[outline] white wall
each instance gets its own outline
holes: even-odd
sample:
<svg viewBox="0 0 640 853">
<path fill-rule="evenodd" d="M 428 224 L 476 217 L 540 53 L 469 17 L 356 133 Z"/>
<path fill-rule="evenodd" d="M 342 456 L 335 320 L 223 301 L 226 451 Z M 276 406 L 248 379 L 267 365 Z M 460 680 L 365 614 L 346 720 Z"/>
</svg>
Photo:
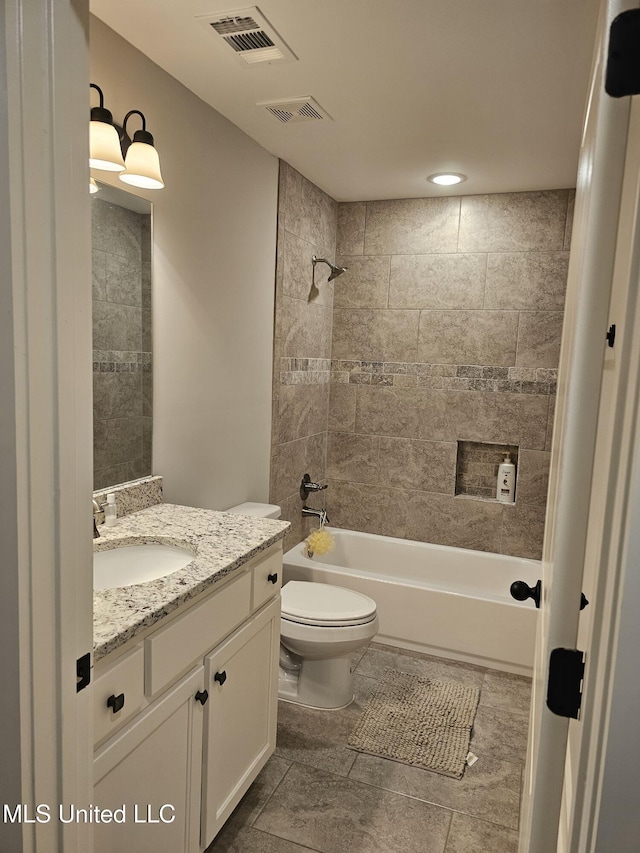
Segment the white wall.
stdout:
<svg viewBox="0 0 640 853">
<path fill-rule="evenodd" d="M 245 500 L 268 500 L 278 160 L 94 17 L 91 23 L 91 80 L 104 90 L 105 104 L 119 123 L 131 108 L 143 111 L 161 158 L 165 190 L 143 194 L 154 203 L 153 306 L 154 410 L 153 471 L 165 477 L 165 499 L 170 502 L 220 509 Z M 140 126 L 134 116 L 130 130 Z"/>
<path fill-rule="evenodd" d="M 3 757 L 3 769 L 0 775 L 0 800 L 4 803 L 18 802 L 21 798 L 21 755 L 19 656 L 19 626 L 17 616 L 19 605 L 18 565 L 18 490 L 16 466 L 16 421 L 13 300 L 11 286 L 2 286 L 0 290 L 0 421 L 0 482 L 2 486 L 2 501 L 0 509 L 0 551 L 3 567 L 0 577 L 0 673 L 4 689 L 0 693 L 0 751 Z M 0 221 L 0 276 L 3 282 L 12 282 L 10 211 L 8 190 L 10 169 L 8 130 L 6 121 L 0 122 L 0 197 L 2 201 Z M 5 49 L 5 4 L 0 7 L 0 101 L 4 106 L 7 101 L 7 73 Z M 1 828 L 7 849 L 19 849 L 22 834 L 19 825 L 9 825 Z"/>
</svg>

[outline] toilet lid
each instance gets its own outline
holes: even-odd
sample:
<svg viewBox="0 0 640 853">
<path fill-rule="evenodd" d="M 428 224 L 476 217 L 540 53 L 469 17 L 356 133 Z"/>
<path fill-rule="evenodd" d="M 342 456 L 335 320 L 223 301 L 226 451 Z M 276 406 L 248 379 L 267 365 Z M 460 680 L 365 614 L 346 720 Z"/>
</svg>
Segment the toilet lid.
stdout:
<svg viewBox="0 0 640 853">
<path fill-rule="evenodd" d="M 345 588 L 314 582 L 289 581 L 282 588 L 282 617 L 290 621 L 306 624 L 322 626 L 343 626 L 363 624 L 372 620 L 376 613 L 376 604 L 374 600 L 363 594 Z"/>
</svg>

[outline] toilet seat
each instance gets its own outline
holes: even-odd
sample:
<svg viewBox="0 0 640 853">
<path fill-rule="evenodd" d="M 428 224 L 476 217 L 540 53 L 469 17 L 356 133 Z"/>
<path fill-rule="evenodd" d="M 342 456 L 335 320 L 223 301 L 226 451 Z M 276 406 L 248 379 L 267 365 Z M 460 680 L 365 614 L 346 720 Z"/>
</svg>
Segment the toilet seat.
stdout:
<svg viewBox="0 0 640 853">
<path fill-rule="evenodd" d="M 374 600 L 363 594 L 342 587 L 314 582 L 290 581 L 282 587 L 281 595 L 282 619 L 292 623 L 322 627 L 346 627 L 368 624 L 376 618 L 376 604 Z"/>
</svg>

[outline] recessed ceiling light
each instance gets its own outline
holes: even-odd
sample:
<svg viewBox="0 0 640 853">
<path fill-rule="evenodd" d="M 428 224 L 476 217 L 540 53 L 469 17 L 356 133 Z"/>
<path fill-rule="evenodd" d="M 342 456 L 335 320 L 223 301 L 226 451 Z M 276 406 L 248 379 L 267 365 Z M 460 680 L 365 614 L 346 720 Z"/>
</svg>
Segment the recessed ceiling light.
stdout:
<svg viewBox="0 0 640 853">
<path fill-rule="evenodd" d="M 435 184 L 447 186 L 454 185 L 465 181 L 467 176 L 460 173 L 436 173 L 429 176 L 427 180 Z"/>
</svg>

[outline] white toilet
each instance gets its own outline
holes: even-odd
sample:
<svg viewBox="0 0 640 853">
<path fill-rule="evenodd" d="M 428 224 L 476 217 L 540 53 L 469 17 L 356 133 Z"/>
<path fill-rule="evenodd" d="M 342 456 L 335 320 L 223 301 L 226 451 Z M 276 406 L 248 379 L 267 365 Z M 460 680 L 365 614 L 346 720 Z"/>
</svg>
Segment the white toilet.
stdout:
<svg viewBox="0 0 640 853">
<path fill-rule="evenodd" d="M 315 582 L 289 581 L 282 588 L 281 644 L 279 694 L 281 699 L 311 707 L 326 709 L 337 709 L 345 707 L 353 701 L 352 654 L 375 637 L 378 629 L 378 620 L 375 601 L 366 595 L 345 588 Z M 275 518 L 280 516 L 280 508 L 274 505 L 247 503 L 230 508 L 227 512 Z"/>
<path fill-rule="evenodd" d="M 353 701 L 352 654 L 375 637 L 378 629 L 378 620 L 375 601 L 367 596 L 345 588 L 315 582 L 289 581 L 282 587 L 281 644 L 289 654 L 281 654 L 279 696 L 283 699 L 316 708 L 335 709 L 345 707 Z"/>
</svg>

